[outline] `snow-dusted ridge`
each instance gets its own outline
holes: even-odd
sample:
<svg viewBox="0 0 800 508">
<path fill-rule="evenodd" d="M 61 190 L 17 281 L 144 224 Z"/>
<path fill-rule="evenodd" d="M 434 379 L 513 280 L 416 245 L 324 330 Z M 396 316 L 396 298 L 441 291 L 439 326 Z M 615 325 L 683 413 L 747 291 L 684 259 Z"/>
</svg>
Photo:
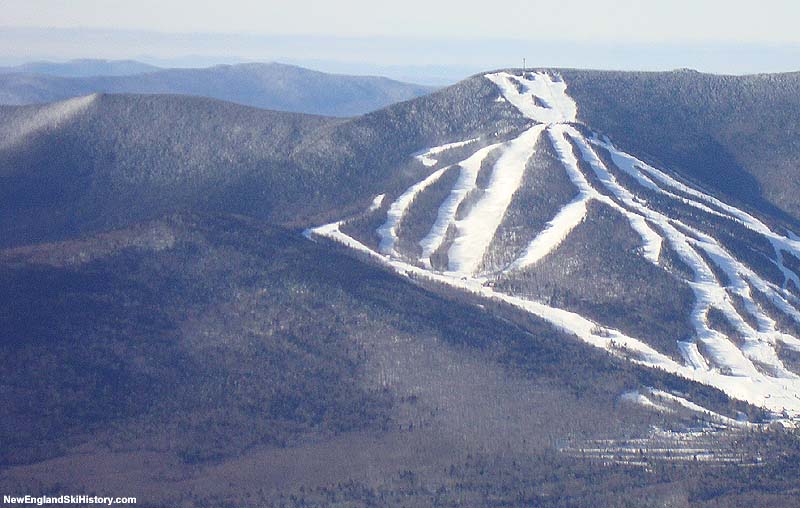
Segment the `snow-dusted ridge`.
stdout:
<svg viewBox="0 0 800 508">
<path fill-rule="evenodd" d="M 691 186 L 621 150 L 609 140 L 576 128 L 578 108 L 567 92 L 568 84 L 559 76 L 549 72 L 521 73 L 498 72 L 485 76 L 498 87 L 502 98 L 520 111 L 533 124 L 514 139 L 475 150 L 463 160 L 436 170 L 409 188 L 388 206 L 384 224 L 376 231 L 381 244 L 377 253 L 341 231 L 339 222 L 312 229 L 306 235 L 326 237 L 367 254 L 401 274 L 426 278 L 514 305 L 595 346 L 639 364 L 661 369 L 718 388 L 730 396 L 792 418 L 800 418 L 800 375 L 784 364 L 778 352 L 781 347 L 800 352 L 800 338 L 779 330 L 775 312 L 800 326 L 800 299 L 790 291 L 791 284 L 800 289 L 800 275 L 786 265 L 785 255 L 800 257 L 800 238 L 790 231 L 784 235 L 751 214 Z M 674 337 L 682 362 L 648 344 L 647 337 L 634 337 L 570 311 L 493 289 L 493 278 L 533 266 L 551 254 L 584 219 L 591 201 L 606 205 L 624 217 L 640 238 L 639 256 L 662 269 L 662 250 L 667 246 L 691 272 L 687 282 L 695 297 L 690 319 L 693 329 L 692 337 Z M 578 194 L 533 235 L 517 258 L 498 273 L 486 273 L 481 266 L 493 238 L 504 219 L 539 139 L 546 135 Z M 715 230 L 683 221 L 663 205 L 648 203 L 647 195 L 657 196 L 659 201 L 700 215 L 734 222 L 766 240 L 775 252 L 770 260 L 784 277 L 781 285 L 770 281 L 730 251 L 715 236 Z M 395 249 L 398 231 L 416 197 L 451 168 L 458 168 L 459 176 L 449 195 L 440 204 L 434 224 L 420 242 L 421 258 L 407 258 Z M 456 212 L 469 193 L 476 190 L 478 173 L 490 152 L 497 151 L 487 184 L 461 219 Z M 475 142 L 473 138 L 429 149 L 415 156 L 431 169 L 438 164 L 437 154 Z M 652 392 L 640 395 L 656 406 L 667 402 L 697 411 L 704 410 L 691 401 L 674 399 L 674 395 Z M 724 316 L 733 331 L 731 337 L 709 324 L 709 312 Z M 433 271 L 432 255 L 445 245 L 447 249 L 447 271 Z M 755 291 L 770 303 L 770 310 L 753 297 Z"/>
<path fill-rule="evenodd" d="M 44 129 L 53 128 L 67 121 L 88 108 L 99 97 L 98 93 L 84 96 L 76 97 L 45 105 L 38 109 L 34 114 L 18 125 L 14 125 L 12 130 L 4 136 L 0 136 L 0 149 L 5 149 L 13 146 L 34 132 Z"/>
</svg>

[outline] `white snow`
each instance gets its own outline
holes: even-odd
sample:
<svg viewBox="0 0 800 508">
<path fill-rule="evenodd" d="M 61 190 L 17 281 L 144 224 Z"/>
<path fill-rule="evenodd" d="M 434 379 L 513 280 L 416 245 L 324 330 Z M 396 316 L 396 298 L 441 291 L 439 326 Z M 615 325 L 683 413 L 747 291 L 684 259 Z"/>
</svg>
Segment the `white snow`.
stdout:
<svg viewBox="0 0 800 508">
<path fill-rule="evenodd" d="M 414 157 L 427 167 L 435 166 L 439 161 L 434 157 L 445 151 L 464 146 L 479 140 L 479 138 L 473 138 L 468 140 L 449 143 L 438 146 L 425 149 L 415 154 Z"/>
<path fill-rule="evenodd" d="M 650 388 L 649 393 L 655 398 L 674 403 L 692 411 L 702 414 L 713 421 L 717 422 L 730 427 L 749 428 L 757 428 L 758 426 L 745 421 L 740 421 L 717 413 L 690 401 L 682 397 L 664 391 Z"/>
<path fill-rule="evenodd" d="M 774 343 L 774 323 L 753 304 L 750 309 L 769 330 L 768 334 L 760 334 L 746 323 L 732 305 L 724 287 L 719 282 L 705 261 L 697 252 L 698 247 L 708 254 L 732 281 L 733 289 L 740 292 L 749 291 L 747 284 L 740 275 L 745 274 L 749 282 L 761 287 L 774 296 L 777 304 L 790 307 L 787 302 L 772 292 L 768 284 L 746 267 L 732 258 L 712 237 L 688 225 L 682 225 L 682 229 L 693 232 L 690 237 L 671 225 L 674 221 L 662 214 L 648 208 L 630 192 L 617 183 L 588 145 L 581 142 L 578 132 L 571 133 L 603 185 L 617 197 L 623 205 L 646 217 L 657 225 L 683 261 L 694 271 L 695 279 L 690 285 L 697 296 L 691 319 L 697 335 L 715 365 L 727 374 L 749 377 L 762 376 L 752 359 L 769 366 L 783 377 L 791 375 L 782 364 L 774 351 L 767 343 Z M 742 332 L 749 344 L 740 350 L 729 338 L 709 327 L 706 314 L 712 307 L 718 309 Z M 705 364 L 697 348 L 682 347 L 681 351 L 688 364 L 702 370 Z M 626 157 L 616 150 L 611 156 L 622 160 Z M 626 171 L 635 172 L 636 163 L 627 165 Z M 649 180 L 637 179 L 646 185 Z M 693 191 L 696 196 L 704 195 L 698 191 Z M 725 205 L 727 212 L 733 208 Z"/>
<path fill-rule="evenodd" d="M 385 199 L 385 194 L 380 194 L 376 196 L 375 196 L 368 210 L 369 212 L 373 212 L 381 207 L 383 203 L 384 197 Z"/>
<path fill-rule="evenodd" d="M 783 274 L 786 281 L 791 280 L 800 287 L 800 277 L 784 265 L 782 250 L 792 253 L 796 256 L 800 255 L 800 243 L 794 233 L 789 231 L 788 236 L 783 236 L 773 231 L 764 223 L 750 214 L 726 203 L 716 198 L 680 182 L 674 178 L 634 157 L 619 150 L 609 141 L 601 141 L 595 138 L 592 142 L 607 149 L 610 153 L 614 162 L 619 168 L 635 178 L 642 185 L 661 194 L 708 213 L 728 218 L 736 221 L 748 228 L 766 237 L 772 245 L 777 259 L 776 264 Z M 690 199 L 677 195 L 662 188 L 654 183 L 653 179 L 666 186 L 698 199 Z M 646 172 L 652 179 L 646 177 L 642 172 Z M 706 205 L 711 205 L 722 212 L 716 210 Z"/>
<path fill-rule="evenodd" d="M 634 198 L 633 194 L 618 183 L 597 156 L 583 136 L 574 127 L 565 127 L 564 131 L 573 139 L 583 158 L 590 166 L 598 179 L 624 206 L 618 206 L 614 200 L 605 201 L 627 217 L 631 226 L 640 236 L 643 242 L 644 257 L 656 265 L 660 255 L 662 238 L 652 230 L 645 220 L 642 211 L 644 207 Z"/>
<path fill-rule="evenodd" d="M 515 270 L 522 269 L 539 261 L 559 246 L 573 229 L 584 220 L 587 213 L 587 197 L 580 195 L 561 209 L 555 217 L 548 222 L 544 230 L 531 241 L 521 256 L 510 265 L 508 270 Z"/>
<path fill-rule="evenodd" d="M 679 407 L 697 414 L 708 421 L 728 427 L 749 429 L 758 428 L 760 424 L 753 424 L 746 421 L 740 421 L 718 413 L 673 393 L 649 387 L 642 390 L 646 393 L 636 390 L 623 393 L 619 398 L 659 412 L 670 413 L 674 412 L 673 407 Z M 703 453 L 706 449 L 690 449 L 684 448 L 680 450 L 685 453 Z M 671 449 L 664 449 L 665 452 L 675 451 Z"/>
<path fill-rule="evenodd" d="M 576 313 L 495 291 L 478 280 L 433 272 L 396 259 L 380 256 L 361 243 L 341 232 L 337 222 L 311 230 L 313 234 L 329 238 L 368 255 L 402 275 L 424 279 L 426 278 L 491 299 L 500 300 L 527 311 L 549 322 L 558 329 L 576 336 L 588 344 L 605 350 L 635 363 L 656 368 L 718 388 L 733 397 L 779 413 L 786 410 L 791 414 L 800 415 L 800 388 L 796 382 L 759 375 L 752 378 L 724 374 L 714 369 L 706 371 L 680 364 L 641 341 L 609 328 L 605 328 Z"/>
<path fill-rule="evenodd" d="M 509 266 L 509 270 L 522 269 L 535 263 L 557 248 L 575 227 L 583 221 L 587 212 L 586 206 L 590 199 L 598 198 L 599 194 L 592 188 L 578 167 L 578 162 L 575 158 L 570 145 L 563 136 L 563 127 L 551 126 L 548 130 L 549 136 L 570 180 L 578 191 L 578 195 L 568 204 L 564 206 L 554 218 L 550 220 L 544 230 L 531 241 L 521 256 Z"/>
<path fill-rule="evenodd" d="M 682 341 L 678 341 L 678 345 L 683 357 L 684 357 L 693 368 L 701 370 L 709 370 L 709 367 L 706 361 L 700 353 L 696 344 Z"/>
<path fill-rule="evenodd" d="M 664 413 L 670 413 L 673 411 L 665 406 L 655 403 L 645 395 L 635 390 L 633 391 L 625 392 L 620 397 L 621 400 L 630 402 Z"/>
<path fill-rule="evenodd" d="M 641 215 L 621 206 L 615 201 L 600 193 L 592 187 L 580 169 L 571 145 L 566 136 L 573 138 L 583 154 L 600 178 L 625 198 L 633 201 L 633 196 L 626 195 L 624 189 L 617 185 L 612 176 L 601 167 L 594 167 L 601 162 L 590 152 L 585 151 L 588 145 L 582 144 L 576 139 L 583 139 L 575 129 L 566 125 L 556 124 L 547 128 L 551 139 L 568 176 L 579 192 L 577 197 L 563 208 L 548 224 L 544 231 L 534 238 L 520 257 L 511 264 L 509 269 L 520 269 L 535 263 L 553 251 L 586 216 L 586 206 L 590 200 L 596 200 L 610 206 L 625 216 L 634 230 L 639 234 L 643 241 L 643 250 L 645 258 L 657 265 L 660 253 L 662 238 L 653 231 Z"/>
</svg>

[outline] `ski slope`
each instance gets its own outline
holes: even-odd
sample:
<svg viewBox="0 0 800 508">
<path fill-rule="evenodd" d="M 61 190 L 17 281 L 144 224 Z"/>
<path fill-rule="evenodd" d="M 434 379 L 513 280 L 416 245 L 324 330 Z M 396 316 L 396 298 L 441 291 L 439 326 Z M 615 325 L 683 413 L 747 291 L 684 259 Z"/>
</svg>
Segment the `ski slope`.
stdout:
<svg viewBox="0 0 800 508">
<path fill-rule="evenodd" d="M 785 365 L 780 350 L 800 351 L 800 339 L 794 329 L 800 330 L 800 276 L 787 263 L 788 255 L 800 259 L 800 239 L 792 231 L 778 231 L 762 219 L 702 191 L 616 147 L 610 139 L 601 138 L 587 126 L 578 126 L 578 107 L 568 93 L 567 83 L 558 75 L 546 72 L 524 73 L 497 72 L 485 76 L 498 87 L 500 97 L 527 118 L 531 125 L 512 139 L 475 150 L 459 162 L 436 170 L 410 187 L 389 205 L 383 224 L 375 232 L 381 242 L 377 253 L 342 232 L 338 222 L 310 230 L 309 235 L 326 237 L 372 256 L 401 274 L 434 280 L 491 299 L 501 300 L 541 318 L 593 346 L 642 365 L 657 368 L 718 388 L 734 398 L 763 407 L 783 417 L 800 418 L 800 377 L 797 366 Z M 586 218 L 591 202 L 603 203 L 625 218 L 640 240 L 637 255 L 652 265 L 667 271 L 662 251 L 668 247 L 688 270 L 685 280 L 694 297 L 689 319 L 693 333 L 690 337 L 674 337 L 679 359 L 650 345 L 647 337 L 635 337 L 569 310 L 494 289 L 493 280 L 529 269 L 536 270 L 539 263 L 552 254 Z M 486 272 L 482 263 L 499 228 L 510 212 L 525 213 L 510 208 L 540 139 L 549 141 L 577 195 L 558 210 L 527 242 L 514 260 L 497 272 Z M 440 203 L 433 226 L 419 243 L 422 255 L 418 258 L 405 257 L 395 249 L 400 228 L 417 196 L 454 166 L 460 173 L 448 196 Z M 763 241 L 773 252 L 763 258 L 782 276 L 779 282 L 770 279 L 722 241 L 713 221 L 737 225 Z M 467 147 L 476 140 L 472 139 L 428 149 L 416 156 L 424 165 L 433 169 L 438 163 L 437 156 L 451 149 Z M 478 186 L 478 173 L 488 160 L 494 160 L 485 189 Z M 432 255 L 447 252 L 447 270 L 433 271 Z M 712 324 L 710 314 L 724 318 L 727 328 Z M 468 196 L 473 198 L 468 207 L 459 211 Z M 697 409 L 692 400 L 679 403 Z M 662 402 L 671 395 L 658 393 Z M 787 331 L 786 322 L 796 324 Z"/>
</svg>

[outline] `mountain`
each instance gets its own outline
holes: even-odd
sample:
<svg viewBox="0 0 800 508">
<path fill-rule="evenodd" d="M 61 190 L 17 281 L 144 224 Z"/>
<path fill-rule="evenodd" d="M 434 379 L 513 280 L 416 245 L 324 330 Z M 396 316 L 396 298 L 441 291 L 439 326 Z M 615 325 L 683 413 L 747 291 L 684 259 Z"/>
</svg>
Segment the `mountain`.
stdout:
<svg viewBox="0 0 800 508">
<path fill-rule="evenodd" d="M 50 104 L 0 107 L 0 270 L 2 359 L 7 366 L 0 392 L 7 415 L 0 427 L 0 490 L 11 492 L 133 492 L 145 505 L 250 506 L 796 506 L 800 457 L 800 293 L 799 218 L 762 159 L 792 167 L 796 75 L 716 77 L 683 71 L 652 74 L 540 69 L 491 71 L 419 98 L 349 119 L 267 111 L 200 97 L 98 94 Z M 798 178 L 781 178 L 790 193 Z"/>
<path fill-rule="evenodd" d="M 223 65 L 199 69 L 154 69 L 131 75 L 99 75 L 71 77 L 25 73 L 0 73 L 0 104 L 20 105 L 51 102 L 96 93 L 181 94 L 214 98 L 265 109 L 344 117 L 358 115 L 381 108 L 393 103 L 415 98 L 433 91 L 433 87 L 409 84 L 379 77 L 349 76 L 323 73 L 294 66 L 275 63 Z"/>
<path fill-rule="evenodd" d="M 77 59 L 61 63 L 44 61 L 27 63 L 14 66 L 0 67 L 0 74 L 17 74 L 21 73 L 65 77 L 120 76 L 126 76 L 157 71 L 159 67 L 132 60 Z"/>
<path fill-rule="evenodd" d="M 796 362 L 800 347 L 800 238 L 783 224 L 765 216 L 760 218 L 635 157 L 578 120 L 579 106 L 567 91 L 567 81 L 559 74 L 547 72 L 516 73 L 502 72 L 485 75 L 500 90 L 498 99 L 515 107 L 531 123 L 502 140 L 465 139 L 429 149 L 416 157 L 433 171 L 400 193 L 382 195 L 362 214 L 312 230 L 379 259 L 403 274 L 434 281 L 516 306 L 593 345 L 634 361 L 712 385 L 735 397 L 784 415 L 800 415 L 800 366 Z"/>
</svg>

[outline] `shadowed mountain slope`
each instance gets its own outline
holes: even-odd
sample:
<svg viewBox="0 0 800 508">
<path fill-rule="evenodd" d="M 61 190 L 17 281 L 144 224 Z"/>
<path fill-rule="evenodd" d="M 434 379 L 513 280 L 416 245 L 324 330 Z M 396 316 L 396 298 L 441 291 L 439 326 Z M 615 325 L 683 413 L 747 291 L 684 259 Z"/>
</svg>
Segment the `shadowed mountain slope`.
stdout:
<svg viewBox="0 0 800 508">
<path fill-rule="evenodd" d="M 409 470 L 447 486 L 456 468 L 475 460 L 501 460 L 506 471 L 514 459 L 537 469 L 573 463 L 558 450 L 594 440 L 648 439 L 654 425 L 680 433 L 699 424 L 704 414 L 675 405 L 666 413 L 648 410 L 619 396 L 649 387 L 686 394 L 723 415 L 744 411 L 758 419 L 760 412 L 702 385 L 633 365 L 583 345 L 535 319 L 526 319 L 524 329 L 479 307 L 466 295 L 443 298 L 319 243 L 310 242 L 294 233 L 235 216 L 177 215 L 79 240 L 0 251 L 2 362 L 15 366 L 3 374 L 0 487 L 7 491 L 45 492 L 114 490 L 122 483 L 146 505 L 171 504 L 197 495 L 195 504 L 210 506 L 216 497 L 276 500 L 280 494 L 353 481 L 377 485 Z M 753 461 L 756 453 L 773 456 L 767 447 L 741 433 L 735 461 Z M 710 448 L 708 462 L 725 464 L 734 443 Z M 697 441 L 670 444 L 671 454 L 691 453 Z M 642 445 L 655 461 L 671 460 L 654 445 Z"/>
</svg>

